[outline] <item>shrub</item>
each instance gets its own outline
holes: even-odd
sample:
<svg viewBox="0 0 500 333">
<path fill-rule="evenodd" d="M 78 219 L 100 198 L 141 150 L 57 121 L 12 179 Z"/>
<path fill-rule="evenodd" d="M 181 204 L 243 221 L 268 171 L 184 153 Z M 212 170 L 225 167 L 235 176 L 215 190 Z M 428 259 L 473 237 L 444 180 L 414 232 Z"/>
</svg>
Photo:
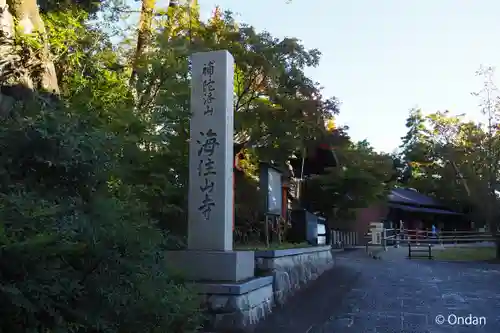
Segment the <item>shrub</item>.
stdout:
<svg viewBox="0 0 500 333">
<path fill-rule="evenodd" d="M 0 332 L 193 332 L 200 324 L 199 298 L 189 285 L 168 276 L 162 254 L 165 238 L 148 216 L 144 203 L 138 199 L 133 190 L 120 180 L 119 161 L 123 156 L 119 138 L 93 125 L 92 115 L 79 116 L 61 106 L 48 108 L 20 107 L 3 121 L 0 131 L 0 271 Z"/>
</svg>

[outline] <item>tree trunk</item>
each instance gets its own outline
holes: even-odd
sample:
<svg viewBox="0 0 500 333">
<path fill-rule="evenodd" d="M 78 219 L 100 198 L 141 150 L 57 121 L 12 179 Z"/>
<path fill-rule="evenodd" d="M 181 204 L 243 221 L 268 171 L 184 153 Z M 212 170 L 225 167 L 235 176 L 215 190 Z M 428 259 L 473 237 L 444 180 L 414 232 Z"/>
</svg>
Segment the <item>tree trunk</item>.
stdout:
<svg viewBox="0 0 500 333">
<path fill-rule="evenodd" d="M 4 112 L 12 104 L 8 101 L 25 99 L 35 91 L 46 92 L 53 94 L 60 94 L 54 64 L 51 59 L 48 43 L 46 39 L 46 31 L 37 6 L 36 0 L 0 0 L 0 85 L 1 89 L 0 104 L 0 113 Z M 38 50 L 28 48 L 20 52 L 14 48 L 15 33 L 26 36 L 38 33 L 44 43 L 43 47 Z M 14 25 L 15 20 L 17 24 L 17 30 Z"/>
<path fill-rule="evenodd" d="M 156 1 L 154 0 L 142 0 L 142 4 L 139 23 L 138 34 L 136 49 L 134 56 L 134 60 L 132 68 L 132 72 L 130 80 L 130 86 L 133 87 L 136 83 L 141 58 L 145 52 L 150 42 L 151 38 L 151 30 L 153 18 L 153 14 Z"/>
<path fill-rule="evenodd" d="M 20 60 L 20 57 L 15 55 L 13 45 L 15 28 L 14 30 L 14 20 L 12 15 L 9 10 L 6 0 L 0 0 L 0 87 L 2 87 L 7 81 L 10 75 L 6 72 L 11 72 L 11 64 Z M 0 115 L 5 114 L 12 107 L 13 99 L 2 92 L 0 92 Z"/>
</svg>

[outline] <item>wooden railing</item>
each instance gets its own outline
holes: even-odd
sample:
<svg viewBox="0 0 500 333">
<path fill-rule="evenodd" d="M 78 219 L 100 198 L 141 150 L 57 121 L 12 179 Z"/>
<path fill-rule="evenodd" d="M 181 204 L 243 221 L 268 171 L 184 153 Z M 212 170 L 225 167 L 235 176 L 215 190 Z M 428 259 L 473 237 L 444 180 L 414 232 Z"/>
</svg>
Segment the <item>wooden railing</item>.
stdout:
<svg viewBox="0 0 500 333">
<path fill-rule="evenodd" d="M 409 230 L 405 230 L 399 235 L 403 235 L 402 240 L 404 242 L 422 243 L 443 244 L 461 244 L 483 242 L 491 242 L 496 241 L 492 233 L 475 231 L 462 231 L 458 230 L 450 231 L 444 231 L 440 232 L 435 235 L 429 231 Z"/>
<path fill-rule="evenodd" d="M 457 245 L 470 243 L 491 242 L 495 242 L 495 238 L 490 232 L 476 231 L 466 231 L 458 230 L 438 232 L 435 236 L 431 231 L 419 230 L 410 230 L 406 229 L 402 230 L 396 229 L 384 229 L 381 234 L 380 244 L 374 244 L 372 240 L 372 234 L 370 232 L 365 235 L 366 245 L 366 252 L 370 252 L 370 248 L 376 247 L 380 250 L 386 250 L 390 246 L 398 247 L 405 244 L 409 246 L 409 257 L 411 257 L 413 252 L 425 252 L 431 258 L 433 253 L 429 252 L 429 248 L 435 245 L 446 245 L 455 244 Z M 417 246 L 425 247 L 422 251 L 413 249 Z"/>
</svg>

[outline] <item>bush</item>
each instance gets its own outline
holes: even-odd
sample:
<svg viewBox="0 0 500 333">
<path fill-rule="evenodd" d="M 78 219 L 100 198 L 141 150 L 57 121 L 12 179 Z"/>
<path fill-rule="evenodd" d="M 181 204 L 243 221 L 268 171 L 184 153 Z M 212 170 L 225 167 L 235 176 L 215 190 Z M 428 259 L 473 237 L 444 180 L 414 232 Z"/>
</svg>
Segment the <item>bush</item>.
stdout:
<svg viewBox="0 0 500 333">
<path fill-rule="evenodd" d="M 133 190 L 120 180 L 119 160 L 123 157 L 119 138 L 91 125 L 95 123 L 90 115 L 77 116 L 62 107 L 47 109 L 30 106 L 30 110 L 21 107 L 3 122 L 0 132 L 0 300 L 0 332 L 188 332 L 196 330 L 201 320 L 198 297 L 188 284 L 180 282 L 167 274 L 162 251 L 166 239 L 148 216 L 144 203 L 138 199 Z"/>
</svg>

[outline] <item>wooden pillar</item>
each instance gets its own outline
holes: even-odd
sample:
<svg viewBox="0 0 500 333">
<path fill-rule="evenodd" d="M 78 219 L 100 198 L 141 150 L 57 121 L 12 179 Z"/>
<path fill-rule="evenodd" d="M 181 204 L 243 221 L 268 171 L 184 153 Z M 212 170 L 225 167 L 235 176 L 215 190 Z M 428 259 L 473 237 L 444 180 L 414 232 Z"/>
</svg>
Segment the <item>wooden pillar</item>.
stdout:
<svg viewBox="0 0 500 333">
<path fill-rule="evenodd" d="M 235 230 L 235 202 L 236 184 L 236 173 L 233 168 L 233 233 Z"/>
<path fill-rule="evenodd" d="M 282 210 L 281 214 L 284 220 L 285 219 L 286 221 L 287 217 L 288 201 L 288 196 L 287 198 L 288 192 L 288 184 L 284 182 L 283 181 L 282 190 Z"/>
</svg>

